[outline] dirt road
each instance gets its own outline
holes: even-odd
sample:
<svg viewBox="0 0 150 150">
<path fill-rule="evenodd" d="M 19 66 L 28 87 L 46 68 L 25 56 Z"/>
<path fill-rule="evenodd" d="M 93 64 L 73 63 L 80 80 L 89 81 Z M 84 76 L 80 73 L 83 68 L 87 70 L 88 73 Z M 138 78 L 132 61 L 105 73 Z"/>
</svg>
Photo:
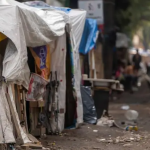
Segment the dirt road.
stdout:
<svg viewBox="0 0 150 150">
<path fill-rule="evenodd" d="M 139 92 L 132 94 L 128 93 L 124 93 L 119 100 L 110 103 L 109 112 L 114 118 L 117 123 L 117 124 L 121 125 L 122 122 L 126 122 L 126 119 L 124 115 L 125 111 L 121 109 L 121 106 L 125 105 L 129 105 L 131 109 L 136 110 L 139 112 L 139 116 L 137 124 L 139 129 L 139 131 L 133 133 L 119 129 L 115 127 L 110 128 L 108 127 L 99 127 L 95 125 L 91 125 L 85 124 L 78 129 L 72 130 L 65 130 L 63 134 L 59 136 L 50 136 L 45 139 L 42 139 L 42 143 L 47 147 L 48 147 L 52 150 L 107 150 L 150 150 L 150 102 L 149 104 L 150 98 L 150 89 L 144 84 L 139 90 Z"/>
</svg>

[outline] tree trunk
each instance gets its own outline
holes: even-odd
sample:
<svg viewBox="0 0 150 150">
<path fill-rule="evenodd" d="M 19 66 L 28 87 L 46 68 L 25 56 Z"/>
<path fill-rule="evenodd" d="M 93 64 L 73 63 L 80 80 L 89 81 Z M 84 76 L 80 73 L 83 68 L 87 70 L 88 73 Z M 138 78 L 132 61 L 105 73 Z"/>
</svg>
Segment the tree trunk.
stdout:
<svg viewBox="0 0 150 150">
<path fill-rule="evenodd" d="M 115 0 L 104 0 L 104 37 L 105 37 L 103 49 L 103 53 L 104 67 L 104 75 L 106 79 L 111 78 L 112 74 L 113 55 L 113 49 L 115 45 L 115 40 L 116 36 L 115 38 L 114 27 L 115 25 L 114 20 L 114 12 L 115 4 Z"/>
</svg>

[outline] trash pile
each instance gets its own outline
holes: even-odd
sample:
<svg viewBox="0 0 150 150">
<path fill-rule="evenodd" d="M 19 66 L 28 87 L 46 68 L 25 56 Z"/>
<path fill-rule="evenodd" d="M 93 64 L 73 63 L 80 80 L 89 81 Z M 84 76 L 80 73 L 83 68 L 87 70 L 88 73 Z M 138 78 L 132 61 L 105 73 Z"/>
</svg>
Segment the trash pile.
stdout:
<svg viewBox="0 0 150 150">
<path fill-rule="evenodd" d="M 128 133 L 121 137 L 122 136 L 115 137 L 117 138 L 112 138 L 111 136 L 107 139 L 103 138 L 101 139 L 97 139 L 97 141 L 102 143 L 106 143 L 111 144 L 109 143 L 116 144 L 122 144 L 124 147 L 125 145 L 130 143 L 131 144 L 133 142 L 139 142 L 143 140 L 148 138 L 148 136 L 146 136 L 138 134 L 134 134 L 131 132 L 130 132 Z"/>
</svg>

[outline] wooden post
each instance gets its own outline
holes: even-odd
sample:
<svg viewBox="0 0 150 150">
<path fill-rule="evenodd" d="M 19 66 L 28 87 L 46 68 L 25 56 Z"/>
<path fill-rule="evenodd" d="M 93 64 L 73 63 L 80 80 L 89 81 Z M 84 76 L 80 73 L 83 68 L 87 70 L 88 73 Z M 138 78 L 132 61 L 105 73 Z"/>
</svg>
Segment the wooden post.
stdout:
<svg viewBox="0 0 150 150">
<path fill-rule="evenodd" d="M 21 133 L 19 129 L 19 125 L 16 117 L 14 108 L 12 102 L 8 93 L 6 93 L 6 97 L 9 105 L 10 111 L 12 115 L 12 119 L 14 124 L 15 130 L 16 128 L 17 136 L 18 136 L 16 142 L 17 140 L 17 144 L 23 144 L 24 143 L 22 138 Z"/>
</svg>

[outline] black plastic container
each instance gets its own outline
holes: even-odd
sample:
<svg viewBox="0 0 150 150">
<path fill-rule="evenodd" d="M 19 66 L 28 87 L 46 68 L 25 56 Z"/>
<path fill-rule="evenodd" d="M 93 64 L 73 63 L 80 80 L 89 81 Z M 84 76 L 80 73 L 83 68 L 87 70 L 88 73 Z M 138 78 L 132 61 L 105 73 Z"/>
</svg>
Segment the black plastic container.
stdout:
<svg viewBox="0 0 150 150">
<path fill-rule="evenodd" d="M 94 90 L 94 96 L 93 96 L 96 109 L 97 115 L 97 119 L 100 119 L 103 114 L 103 113 L 105 109 L 108 114 L 109 102 L 109 91 L 103 90 Z"/>
</svg>

